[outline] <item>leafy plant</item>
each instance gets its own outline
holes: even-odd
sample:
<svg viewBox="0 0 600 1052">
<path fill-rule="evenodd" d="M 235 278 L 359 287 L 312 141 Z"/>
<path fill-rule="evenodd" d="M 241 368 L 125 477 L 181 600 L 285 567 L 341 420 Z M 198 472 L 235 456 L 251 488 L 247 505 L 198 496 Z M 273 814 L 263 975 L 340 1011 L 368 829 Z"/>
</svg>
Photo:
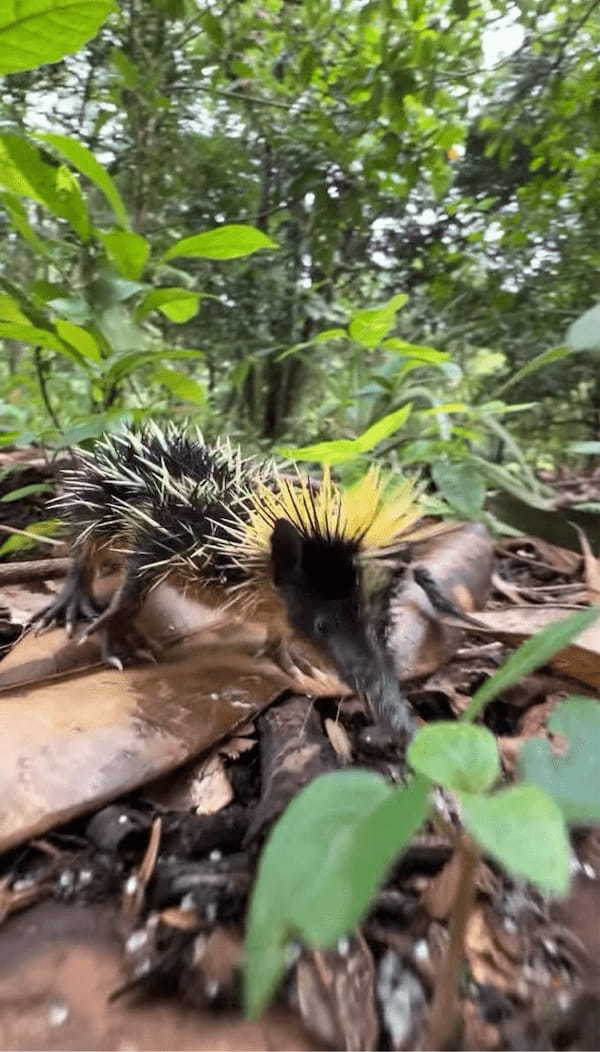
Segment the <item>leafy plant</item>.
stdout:
<svg viewBox="0 0 600 1052">
<path fill-rule="evenodd" d="M 408 748 L 408 762 L 413 772 L 404 788 L 392 788 L 378 776 L 364 772 L 342 772 L 320 776 L 299 794 L 273 828 L 262 856 L 248 914 L 246 950 L 246 1004 L 249 1015 L 256 1016 L 266 1007 L 286 967 L 289 941 L 298 938 L 314 946 L 329 947 L 361 921 L 390 866 L 431 813 L 431 791 L 436 784 L 454 795 L 464 826 L 456 848 L 463 865 L 452 959 L 442 967 L 431 1016 L 437 1041 L 453 1025 L 447 1011 L 455 994 L 460 963 L 455 944 L 462 945 L 480 850 L 490 855 L 511 874 L 531 881 L 546 894 L 565 895 L 569 880 L 569 845 L 565 823 L 572 820 L 600 821 L 600 802 L 596 758 L 600 742 L 600 720 L 597 701 L 572 698 L 557 709 L 549 728 L 570 740 L 570 749 L 555 763 L 546 742 L 531 741 L 525 750 L 522 766 L 525 781 L 495 790 L 501 772 L 497 744 L 489 730 L 472 723 L 489 701 L 565 647 L 600 616 L 597 608 L 578 612 L 540 632 L 521 647 L 475 694 L 461 722 L 441 721 L 420 728 Z M 578 781 L 586 778 L 594 765 L 593 785 L 578 788 Z"/>
<path fill-rule="evenodd" d="M 19 373 L 5 378 L 8 399 L 18 420 L 19 386 L 30 389 L 36 381 L 49 420 L 23 413 L 20 417 L 26 428 L 38 424 L 40 436 L 62 446 L 119 425 L 124 416 L 139 418 L 161 407 L 160 388 L 185 405 L 203 409 L 207 401 L 202 350 L 168 346 L 152 316 L 155 311 L 174 324 L 184 324 L 196 315 L 205 294 L 187 286 L 161 285 L 163 275 L 172 273 L 167 261 L 182 255 L 214 261 L 243 258 L 261 250 L 277 248 L 274 241 L 249 225 L 229 224 L 163 245 L 132 231 L 127 209 L 109 172 L 84 145 L 63 135 L 46 133 L 36 136 L 66 160 L 67 164 L 52 163 L 32 141 L 11 133 L 0 135 L 0 153 L 4 159 L 0 180 L 12 225 L 39 263 L 38 276 L 24 289 L 15 288 L 7 279 L 0 279 L 0 338 L 27 344 L 32 348 Z M 107 229 L 95 226 L 76 173 L 80 173 L 100 192 L 117 225 Z M 56 228 L 54 237 L 32 236 L 20 199 L 30 200 L 47 211 Z M 136 380 L 142 370 L 145 376 L 146 394 L 136 397 Z M 71 389 L 66 420 L 61 407 L 66 387 Z M 71 228 L 68 248 L 63 238 L 63 223 Z M 4 441 L 20 440 L 12 428 L 4 435 Z M 168 361 L 181 363 L 180 370 L 165 366 Z"/>
</svg>

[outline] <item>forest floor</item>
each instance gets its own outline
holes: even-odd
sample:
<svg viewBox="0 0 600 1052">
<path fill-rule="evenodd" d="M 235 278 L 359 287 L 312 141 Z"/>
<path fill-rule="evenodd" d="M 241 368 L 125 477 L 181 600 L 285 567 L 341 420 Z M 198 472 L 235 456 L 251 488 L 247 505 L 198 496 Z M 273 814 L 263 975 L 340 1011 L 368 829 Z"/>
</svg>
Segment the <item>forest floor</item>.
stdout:
<svg viewBox="0 0 600 1052">
<path fill-rule="evenodd" d="M 276 1004 L 257 1024 L 244 1020 L 240 1004 L 244 917 L 262 845 L 271 826 L 295 794 L 318 774 L 358 765 L 400 782 L 406 767 L 403 748 L 376 732 L 360 699 L 302 695 L 267 666 L 225 653 L 174 649 L 167 664 L 118 672 L 99 668 L 96 652 L 77 649 L 88 660 L 84 667 L 61 631 L 21 638 L 23 624 L 53 596 L 64 550 L 55 549 L 56 581 L 17 555 L 0 563 L 0 642 L 7 657 L 0 667 L 0 796 L 0 1049 L 54 1049 L 412 1049 L 421 1047 L 428 1009 L 448 935 L 448 919 L 456 889 L 453 833 L 458 821 L 451 800 L 439 799 L 444 821 L 416 836 L 390 873 L 360 930 L 328 952 L 301 950 L 294 954 Z M 460 1001 L 460 1029 L 453 1048 L 468 1050 L 599 1049 L 600 1038 L 600 830 L 579 829 L 573 837 L 571 894 L 564 901 L 550 901 L 488 860 L 479 863 L 476 902 L 468 920 Z M 405 693 L 420 721 L 457 718 L 477 688 L 548 615 L 600 601 L 600 563 L 580 536 L 569 549 L 528 534 L 494 543 L 487 584 L 474 580 L 469 535 L 439 572 L 474 596 L 485 596 L 481 628 L 437 625 L 437 635 L 415 639 L 420 658 Z M 505 692 L 485 711 L 485 723 L 497 737 L 506 782 L 515 777 L 523 741 L 546 734 L 549 716 L 569 694 L 600 698 L 600 629 L 585 642 Z M 591 475 L 557 478 L 558 506 L 600 499 L 600 477 Z M 1 506 L 0 523 L 22 529 L 41 511 L 46 492 L 36 491 Z M 40 462 L 11 471 L 10 489 L 49 482 Z M 435 577 L 436 544 L 428 564 Z"/>
</svg>

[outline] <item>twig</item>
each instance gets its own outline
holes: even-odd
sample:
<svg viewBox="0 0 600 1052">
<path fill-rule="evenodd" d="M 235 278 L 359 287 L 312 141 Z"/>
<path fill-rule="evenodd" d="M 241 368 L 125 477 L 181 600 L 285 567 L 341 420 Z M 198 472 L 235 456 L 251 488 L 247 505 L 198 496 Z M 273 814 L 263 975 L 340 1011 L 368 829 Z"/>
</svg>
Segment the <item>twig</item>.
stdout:
<svg viewBox="0 0 600 1052">
<path fill-rule="evenodd" d="M 65 577 L 71 565 L 71 558 L 53 558 L 0 564 L 0 584 L 5 585 L 26 583 L 38 580 L 47 580 Z"/>
<path fill-rule="evenodd" d="M 423 1048 L 424 1052 L 433 1052 L 446 1048 L 454 1033 L 457 1020 L 457 996 L 461 970 L 463 961 L 466 930 L 475 897 L 475 884 L 479 855 L 477 848 L 466 834 L 462 833 L 457 845 L 456 854 L 459 865 L 459 876 L 457 893 L 452 910 L 449 927 L 449 942 L 437 976 L 430 1016 Z"/>
</svg>

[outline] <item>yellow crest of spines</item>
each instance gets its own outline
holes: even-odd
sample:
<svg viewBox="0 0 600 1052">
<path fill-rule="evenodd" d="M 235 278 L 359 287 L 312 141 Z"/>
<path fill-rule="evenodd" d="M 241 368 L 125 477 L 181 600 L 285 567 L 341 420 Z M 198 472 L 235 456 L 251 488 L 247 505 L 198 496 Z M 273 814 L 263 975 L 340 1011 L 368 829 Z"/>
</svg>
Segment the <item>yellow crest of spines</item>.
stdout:
<svg viewBox="0 0 600 1052">
<path fill-rule="evenodd" d="M 379 467 L 373 464 L 362 477 L 348 489 L 341 489 L 332 479 L 329 467 L 324 467 L 322 480 L 317 486 L 299 475 L 293 480 L 278 478 L 274 487 L 259 483 L 252 492 L 250 513 L 245 532 L 248 547 L 268 553 L 274 521 L 287 518 L 306 538 L 319 537 L 329 540 L 341 540 L 356 544 L 359 553 L 373 549 L 384 549 L 408 532 L 421 515 L 414 480 L 408 478 L 395 486 L 383 476 Z"/>
</svg>

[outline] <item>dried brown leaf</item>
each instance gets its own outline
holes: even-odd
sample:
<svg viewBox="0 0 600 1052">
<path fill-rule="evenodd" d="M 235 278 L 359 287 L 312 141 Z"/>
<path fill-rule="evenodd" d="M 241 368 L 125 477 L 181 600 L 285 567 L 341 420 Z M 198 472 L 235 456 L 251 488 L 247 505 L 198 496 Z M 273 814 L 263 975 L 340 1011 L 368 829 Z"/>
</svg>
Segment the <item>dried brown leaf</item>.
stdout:
<svg viewBox="0 0 600 1052">
<path fill-rule="evenodd" d="M 326 733 L 333 748 L 336 753 L 345 763 L 349 763 L 352 758 L 352 745 L 349 737 L 343 725 L 338 721 L 327 717 L 324 724 Z"/>
<path fill-rule="evenodd" d="M 203 815 L 214 814 L 226 807 L 233 799 L 234 795 L 233 790 L 225 769 L 224 762 L 217 750 L 202 765 L 198 775 L 191 787 L 191 797 L 196 814 Z"/>
<path fill-rule="evenodd" d="M 377 1048 L 379 1028 L 375 999 L 375 972 L 372 955 L 362 935 L 358 932 L 354 937 L 343 940 L 337 950 L 307 952 L 299 962 L 296 971 L 296 994 L 302 1018 L 309 1030 L 329 1047 L 350 1052 L 371 1052 Z"/>
<path fill-rule="evenodd" d="M 600 560 L 594 556 L 586 534 L 577 524 L 573 523 L 573 527 L 578 535 L 583 555 L 585 580 L 588 589 L 590 594 L 590 601 L 596 603 L 600 602 Z"/>
</svg>

